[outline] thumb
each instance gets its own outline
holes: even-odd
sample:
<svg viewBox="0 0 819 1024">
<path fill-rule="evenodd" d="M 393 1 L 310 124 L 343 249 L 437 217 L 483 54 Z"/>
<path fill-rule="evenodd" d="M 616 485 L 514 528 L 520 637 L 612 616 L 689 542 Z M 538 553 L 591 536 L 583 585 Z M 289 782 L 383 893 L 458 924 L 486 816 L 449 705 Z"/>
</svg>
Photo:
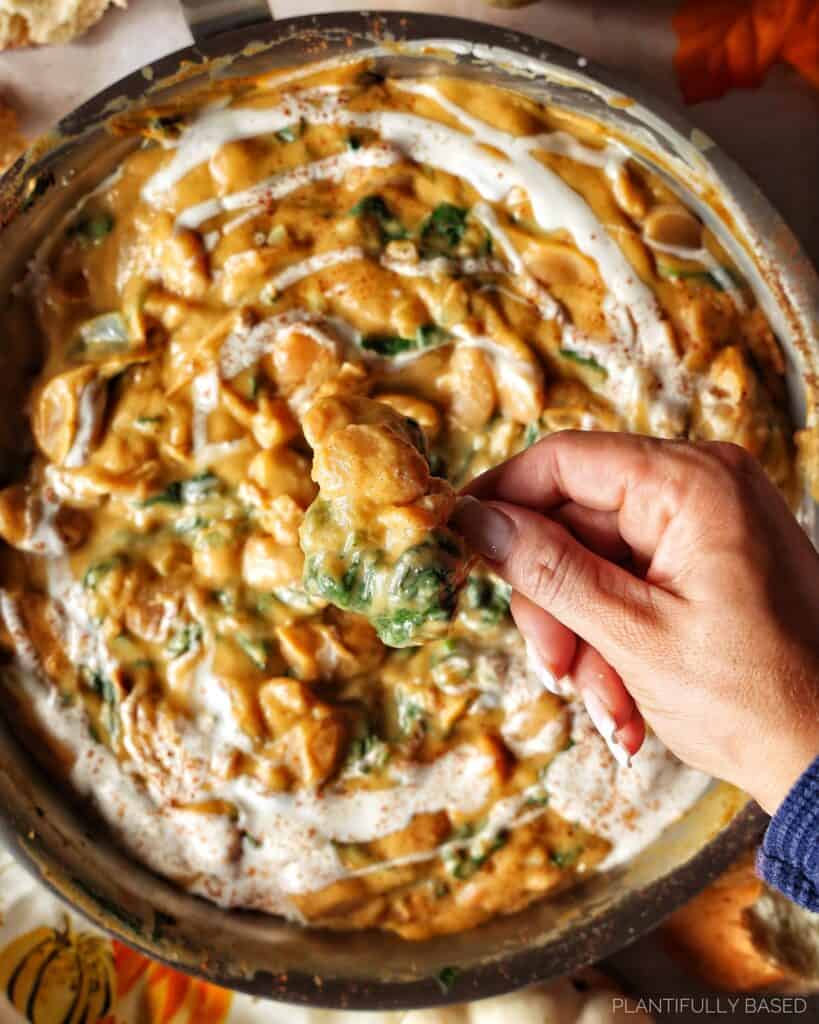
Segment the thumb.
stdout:
<svg viewBox="0 0 819 1024">
<path fill-rule="evenodd" d="M 667 595 L 620 567 L 586 548 L 561 525 L 536 511 L 504 502 L 482 502 L 468 495 L 459 498 L 452 522 L 472 547 L 490 563 L 493 570 L 520 592 L 594 647 L 616 667 L 623 654 L 644 648 L 657 623 L 658 611 Z"/>
</svg>

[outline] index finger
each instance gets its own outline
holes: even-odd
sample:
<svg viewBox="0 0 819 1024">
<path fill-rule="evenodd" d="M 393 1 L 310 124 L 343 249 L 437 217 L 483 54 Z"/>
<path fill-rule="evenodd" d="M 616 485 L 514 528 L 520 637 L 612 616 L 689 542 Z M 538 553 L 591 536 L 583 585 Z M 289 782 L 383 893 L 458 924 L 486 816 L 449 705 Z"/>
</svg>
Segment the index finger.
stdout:
<svg viewBox="0 0 819 1024">
<path fill-rule="evenodd" d="M 505 501 L 546 513 L 569 501 L 602 512 L 616 512 L 620 535 L 636 554 L 650 561 L 670 521 L 679 510 L 681 481 L 691 472 L 696 458 L 696 450 L 684 444 L 629 434 L 587 431 L 562 431 L 548 436 L 515 457 L 476 478 L 464 491 L 480 499 Z"/>
</svg>

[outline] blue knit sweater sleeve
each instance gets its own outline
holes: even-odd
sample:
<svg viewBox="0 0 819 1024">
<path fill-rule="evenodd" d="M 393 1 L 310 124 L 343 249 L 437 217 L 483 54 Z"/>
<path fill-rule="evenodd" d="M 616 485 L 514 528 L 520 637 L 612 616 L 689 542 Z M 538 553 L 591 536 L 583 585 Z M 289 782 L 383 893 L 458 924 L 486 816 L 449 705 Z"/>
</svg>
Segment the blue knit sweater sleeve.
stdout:
<svg viewBox="0 0 819 1024">
<path fill-rule="evenodd" d="M 798 904 L 813 912 L 819 912 L 819 758 L 817 758 L 796 783 L 770 822 L 758 855 L 757 868 L 762 878 L 770 885 Z"/>
</svg>

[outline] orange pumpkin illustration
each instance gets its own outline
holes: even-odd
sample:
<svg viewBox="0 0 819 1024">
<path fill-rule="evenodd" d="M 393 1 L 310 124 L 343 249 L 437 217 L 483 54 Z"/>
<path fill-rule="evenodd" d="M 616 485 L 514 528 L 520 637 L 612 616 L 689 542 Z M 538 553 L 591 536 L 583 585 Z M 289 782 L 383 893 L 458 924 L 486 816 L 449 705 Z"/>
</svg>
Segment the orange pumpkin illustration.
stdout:
<svg viewBox="0 0 819 1024">
<path fill-rule="evenodd" d="M 89 933 L 76 934 L 68 922 L 63 930 L 41 927 L 20 936 L 0 951 L 0 990 L 14 1007 L 33 1024 L 96 1024 L 110 1011 L 114 999 L 116 983 L 112 950 L 108 940 Z"/>
</svg>

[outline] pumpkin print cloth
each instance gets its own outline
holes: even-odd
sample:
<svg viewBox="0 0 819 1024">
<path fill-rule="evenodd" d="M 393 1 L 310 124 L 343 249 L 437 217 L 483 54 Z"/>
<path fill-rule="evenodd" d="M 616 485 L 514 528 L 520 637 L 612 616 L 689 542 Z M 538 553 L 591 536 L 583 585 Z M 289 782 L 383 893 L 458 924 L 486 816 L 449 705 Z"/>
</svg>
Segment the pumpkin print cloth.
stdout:
<svg viewBox="0 0 819 1024">
<path fill-rule="evenodd" d="M 361 1013 L 306 1010 L 235 994 L 159 964 L 104 934 L 60 903 L 4 852 L 0 852 L 0 1024 L 167 1024 L 498 1024 L 650 1024 L 651 1019 L 631 1006 L 629 1013 L 614 1009 L 613 992 L 599 974 L 578 984 L 566 979 L 476 1004 L 431 1010 L 390 1013 Z"/>
</svg>

